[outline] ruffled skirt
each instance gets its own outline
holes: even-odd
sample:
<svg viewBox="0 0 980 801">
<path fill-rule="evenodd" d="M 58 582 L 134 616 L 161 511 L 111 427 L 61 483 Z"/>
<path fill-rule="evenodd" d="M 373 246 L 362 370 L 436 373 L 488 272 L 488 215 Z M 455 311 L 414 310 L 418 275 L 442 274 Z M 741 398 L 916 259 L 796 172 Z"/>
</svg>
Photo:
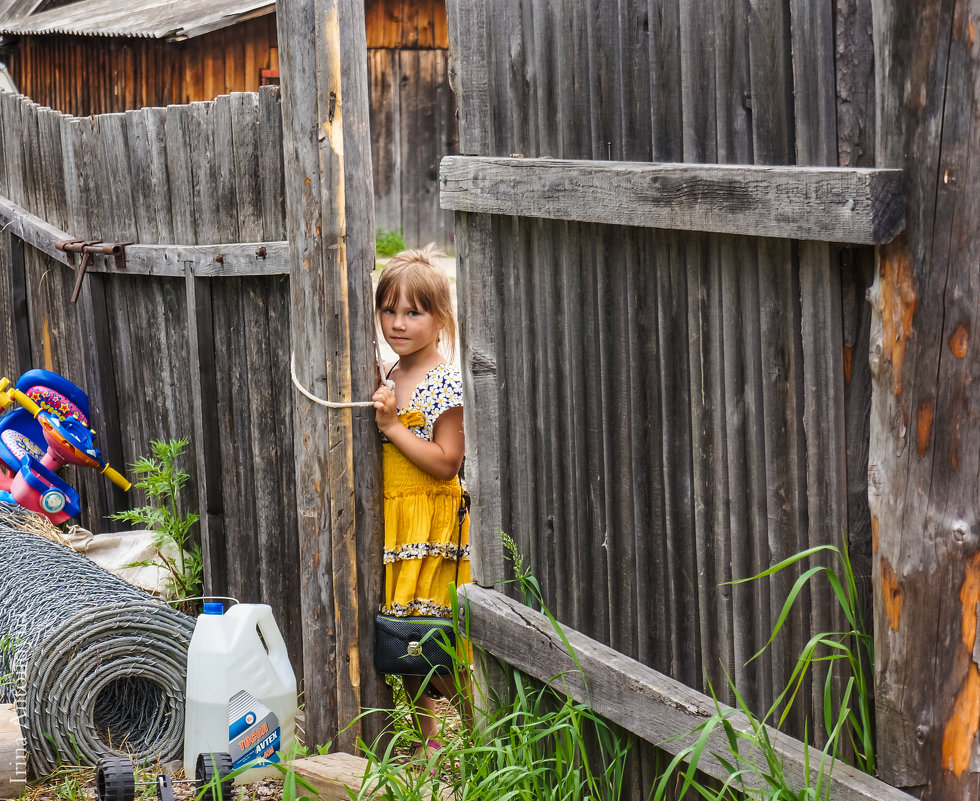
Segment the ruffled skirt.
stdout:
<svg viewBox="0 0 980 801">
<path fill-rule="evenodd" d="M 460 527 L 459 513 L 463 491 L 457 476 L 447 482 L 435 478 L 412 463 L 390 442 L 383 445 L 383 469 L 385 540 L 384 554 L 386 586 L 385 591 L 385 613 L 399 616 L 418 615 L 450 616 L 449 585 L 454 582 L 457 586 L 470 581 L 469 542 L 469 519 L 468 514 Z"/>
</svg>

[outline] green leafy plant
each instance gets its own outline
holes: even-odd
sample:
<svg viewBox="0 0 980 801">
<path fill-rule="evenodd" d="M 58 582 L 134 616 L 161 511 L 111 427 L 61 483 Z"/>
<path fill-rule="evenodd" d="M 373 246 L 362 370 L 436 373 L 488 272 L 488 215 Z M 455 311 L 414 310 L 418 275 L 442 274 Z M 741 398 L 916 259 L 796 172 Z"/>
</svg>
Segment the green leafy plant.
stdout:
<svg viewBox="0 0 980 801">
<path fill-rule="evenodd" d="M 203 571 L 203 560 L 200 546 L 190 538 L 191 529 L 200 518 L 197 514 L 181 511 L 181 492 L 189 477 L 188 473 L 177 466 L 189 443 L 184 439 L 166 441 L 150 441 L 153 456 L 140 458 L 129 467 L 139 478 L 134 485 L 145 491 L 148 503 L 144 506 L 111 515 L 111 518 L 146 527 L 155 532 L 155 546 L 169 574 L 170 586 L 177 599 L 190 599 L 199 596 Z M 174 558 L 166 556 L 165 550 L 175 550 Z M 185 602 L 186 611 L 191 611 L 193 606 Z M 135 563 L 131 566 L 143 566 L 150 563 Z"/>
<path fill-rule="evenodd" d="M 404 250 L 406 247 L 403 237 L 402 232 L 389 231 L 379 227 L 376 233 L 376 252 L 379 256 L 387 258 L 391 257 Z"/>
</svg>

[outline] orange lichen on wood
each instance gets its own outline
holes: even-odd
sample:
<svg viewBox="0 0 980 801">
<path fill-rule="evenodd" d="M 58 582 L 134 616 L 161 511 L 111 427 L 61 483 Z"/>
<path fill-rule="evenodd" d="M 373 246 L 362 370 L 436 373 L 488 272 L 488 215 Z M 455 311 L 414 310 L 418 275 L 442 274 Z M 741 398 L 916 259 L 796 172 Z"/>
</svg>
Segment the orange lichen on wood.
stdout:
<svg viewBox="0 0 980 801">
<path fill-rule="evenodd" d="M 882 557 L 881 564 L 881 575 L 882 595 L 886 612 L 889 620 L 891 630 L 898 631 L 904 600 L 904 590 L 898 581 L 897 575 L 887 559 Z"/>
<path fill-rule="evenodd" d="M 845 344 L 843 354 L 843 363 L 845 383 L 850 385 L 852 369 L 853 348 Z"/>
<path fill-rule="evenodd" d="M 980 715 L 980 674 L 975 664 L 971 662 L 968 674 L 953 706 L 952 714 L 944 729 L 942 749 L 942 764 L 944 769 L 951 771 L 959 778 L 968 767 L 978 726 L 978 715 Z"/>
<path fill-rule="evenodd" d="M 893 391 L 896 396 L 902 396 L 902 366 L 907 342 L 913 331 L 912 322 L 917 304 L 915 278 L 908 249 L 903 238 L 899 238 L 881 248 L 880 265 L 881 309 L 883 337 L 882 345 L 884 357 L 891 363 L 893 370 Z"/>
<path fill-rule="evenodd" d="M 960 324 L 950 338 L 949 342 L 950 350 L 957 359 L 961 359 L 967 356 L 969 335 L 968 331 L 964 325 Z"/>
<path fill-rule="evenodd" d="M 980 720 L 980 670 L 971 657 L 968 661 L 967 671 L 952 708 L 952 713 L 944 729 L 942 749 L 942 764 L 944 769 L 952 771 L 958 778 L 968 769 Z M 965 563 L 965 575 L 959 596 L 961 604 L 961 639 L 968 655 L 973 655 L 977 629 L 977 605 L 980 600 L 980 554 L 976 554 Z"/>
<path fill-rule="evenodd" d="M 934 403 L 931 401 L 921 403 L 917 411 L 917 449 L 920 456 L 924 454 L 929 442 L 934 413 Z"/>
<path fill-rule="evenodd" d="M 879 523 L 878 518 L 874 515 L 871 516 L 872 532 L 872 547 L 873 553 L 878 553 L 878 547 Z"/>
</svg>

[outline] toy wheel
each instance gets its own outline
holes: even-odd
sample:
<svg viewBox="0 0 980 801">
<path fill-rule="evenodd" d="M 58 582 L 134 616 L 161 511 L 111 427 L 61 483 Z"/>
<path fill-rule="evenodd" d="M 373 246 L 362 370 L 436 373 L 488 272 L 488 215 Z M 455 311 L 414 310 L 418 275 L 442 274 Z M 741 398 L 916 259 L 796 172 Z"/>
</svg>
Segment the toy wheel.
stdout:
<svg viewBox="0 0 980 801">
<path fill-rule="evenodd" d="M 227 797 L 223 799 L 224 789 L 223 785 L 230 785 L 229 776 L 233 768 L 233 763 L 230 754 L 226 752 L 199 754 L 197 759 L 195 773 L 196 785 L 199 801 L 230 801 L 232 794 L 228 792 Z"/>
<path fill-rule="evenodd" d="M 96 772 L 96 793 L 99 801 L 133 801 L 135 793 L 135 774 L 131 763 L 128 759 L 117 756 L 104 756 L 99 761 Z"/>
</svg>

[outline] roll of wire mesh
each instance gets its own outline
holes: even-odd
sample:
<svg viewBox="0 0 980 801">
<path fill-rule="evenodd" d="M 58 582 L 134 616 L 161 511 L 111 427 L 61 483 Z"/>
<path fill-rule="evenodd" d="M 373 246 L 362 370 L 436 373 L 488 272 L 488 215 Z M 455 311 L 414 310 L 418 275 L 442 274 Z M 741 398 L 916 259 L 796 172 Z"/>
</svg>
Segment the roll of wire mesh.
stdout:
<svg viewBox="0 0 980 801">
<path fill-rule="evenodd" d="M 32 514 L 7 504 L 0 504 L 0 655 L 0 674 L 14 677 L 1 692 L 17 705 L 28 753 L 28 767 L 33 776 L 44 776 L 61 764 L 93 764 L 104 754 L 123 754 L 139 761 L 171 761 L 182 754 L 187 649 L 195 622 L 56 541 L 59 533 Z"/>
</svg>

